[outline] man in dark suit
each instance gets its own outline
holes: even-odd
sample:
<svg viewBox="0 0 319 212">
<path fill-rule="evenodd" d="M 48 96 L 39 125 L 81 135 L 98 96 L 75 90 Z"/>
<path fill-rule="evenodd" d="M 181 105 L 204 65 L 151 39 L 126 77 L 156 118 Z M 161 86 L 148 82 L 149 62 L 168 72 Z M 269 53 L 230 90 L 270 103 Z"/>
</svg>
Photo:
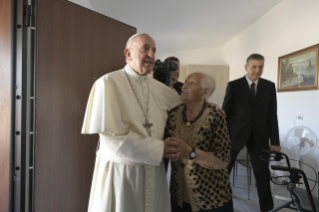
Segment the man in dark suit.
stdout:
<svg viewBox="0 0 319 212">
<path fill-rule="evenodd" d="M 273 201 L 270 188 L 270 173 L 268 163 L 258 158 L 262 153 L 261 149 L 270 149 L 274 151 L 281 151 L 279 139 L 277 115 L 277 105 L 275 84 L 267 80 L 260 78 L 263 72 L 264 64 L 264 56 L 257 54 L 252 54 L 247 59 L 245 67 L 247 74 L 242 78 L 229 82 L 227 88 L 222 108 L 225 112 L 231 141 L 231 157 L 227 168 L 230 173 L 238 154 L 242 148 L 246 145 L 247 149 L 252 165 L 256 181 L 260 207 L 261 211 L 270 211 L 273 207 Z"/>
<path fill-rule="evenodd" d="M 164 62 L 173 62 L 177 64 L 178 66 L 178 68 L 177 69 L 172 71 L 172 87 L 180 96 L 181 92 L 181 89 L 183 85 L 184 84 L 178 81 L 180 69 L 179 68 L 179 59 L 175 57 L 169 57 L 167 58 L 166 58 Z"/>
</svg>

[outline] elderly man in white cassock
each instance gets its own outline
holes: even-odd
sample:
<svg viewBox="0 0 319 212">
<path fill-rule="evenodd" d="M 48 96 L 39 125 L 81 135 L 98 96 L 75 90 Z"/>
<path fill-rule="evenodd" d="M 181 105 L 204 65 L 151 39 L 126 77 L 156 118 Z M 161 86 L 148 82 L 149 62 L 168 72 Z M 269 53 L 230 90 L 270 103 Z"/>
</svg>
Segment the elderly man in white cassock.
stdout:
<svg viewBox="0 0 319 212">
<path fill-rule="evenodd" d="M 152 78 L 148 76 L 154 66 L 156 47 L 154 40 L 148 34 L 138 34 L 133 36 L 128 40 L 124 52 L 127 64 L 123 69 L 104 75 L 95 82 L 92 88 L 87 105 L 82 131 L 83 134 L 89 134 L 98 133 L 100 138 L 100 146 L 97 152 L 88 210 L 90 212 L 171 212 L 166 175 L 163 160 L 164 151 L 169 147 L 170 137 L 163 141 L 164 129 L 169 110 L 181 104 L 181 100 L 175 91 Z"/>
<path fill-rule="evenodd" d="M 166 212 L 170 211 L 169 193 L 163 160 L 163 156 L 166 144 L 163 140 L 164 129 L 168 111 L 181 103 L 178 95 L 170 88 L 148 76 L 154 67 L 156 47 L 154 40 L 148 34 L 138 34 L 131 37 L 128 41 L 124 52 L 127 64 L 123 69 L 104 75 L 95 82 L 92 88 L 87 105 L 82 131 L 83 134 L 89 134 L 98 133 L 100 138 L 100 146 L 97 152 L 88 210 L 90 212 Z"/>
</svg>

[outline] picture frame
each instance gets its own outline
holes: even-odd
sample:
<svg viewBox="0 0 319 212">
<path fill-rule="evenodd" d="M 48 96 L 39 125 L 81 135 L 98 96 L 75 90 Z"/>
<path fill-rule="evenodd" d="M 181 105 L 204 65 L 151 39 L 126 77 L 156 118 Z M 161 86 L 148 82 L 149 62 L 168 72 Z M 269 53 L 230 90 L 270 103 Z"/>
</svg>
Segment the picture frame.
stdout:
<svg viewBox="0 0 319 212">
<path fill-rule="evenodd" d="M 312 46 L 292 53 L 282 56 L 278 58 L 278 69 L 277 88 L 277 92 L 297 91 L 308 90 L 312 90 L 319 89 L 318 81 L 319 79 L 319 44 Z"/>
</svg>

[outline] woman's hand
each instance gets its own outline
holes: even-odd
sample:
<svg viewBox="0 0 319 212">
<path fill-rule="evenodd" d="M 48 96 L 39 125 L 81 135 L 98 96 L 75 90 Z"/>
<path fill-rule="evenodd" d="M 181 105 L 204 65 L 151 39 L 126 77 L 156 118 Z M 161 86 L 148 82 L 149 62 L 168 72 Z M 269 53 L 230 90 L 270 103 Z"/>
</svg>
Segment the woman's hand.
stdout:
<svg viewBox="0 0 319 212">
<path fill-rule="evenodd" d="M 167 149 L 172 148 L 174 148 L 174 146 L 170 145 L 170 140 L 173 140 L 171 139 L 173 138 L 169 137 L 165 139 L 164 142 L 164 152 L 163 157 L 166 157 L 166 153 Z"/>
<path fill-rule="evenodd" d="M 181 159 L 184 158 L 189 158 L 189 156 L 192 150 L 192 148 L 182 140 L 174 137 L 175 138 L 168 138 L 164 140 L 165 147 L 164 150 L 164 156 L 172 161 L 176 161 Z"/>
</svg>

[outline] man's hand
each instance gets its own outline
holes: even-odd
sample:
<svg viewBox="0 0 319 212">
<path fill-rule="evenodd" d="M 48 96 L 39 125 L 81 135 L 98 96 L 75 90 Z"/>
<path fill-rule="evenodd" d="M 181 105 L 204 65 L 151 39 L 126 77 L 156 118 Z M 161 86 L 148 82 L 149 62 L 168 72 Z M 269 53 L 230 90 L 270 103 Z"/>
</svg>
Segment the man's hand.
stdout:
<svg viewBox="0 0 319 212">
<path fill-rule="evenodd" d="M 173 148 L 176 146 L 171 146 L 173 145 L 169 142 L 173 139 L 170 137 L 169 137 L 165 139 L 164 142 L 164 152 L 163 156 L 166 157 L 165 155 L 167 154 L 166 151 L 168 149 Z"/>
<path fill-rule="evenodd" d="M 212 103 L 209 103 L 216 111 L 220 111 L 226 118 L 226 115 L 224 111 L 216 104 Z"/>
<path fill-rule="evenodd" d="M 270 148 L 271 151 L 275 151 L 280 152 L 281 150 L 281 146 L 277 145 L 271 145 Z"/>
<path fill-rule="evenodd" d="M 192 150 L 192 148 L 182 140 L 178 138 L 168 138 L 164 140 L 165 146 L 164 153 L 164 157 L 165 157 L 173 161 L 176 161 L 181 159 L 182 158 L 188 158 L 190 153 Z"/>
</svg>

